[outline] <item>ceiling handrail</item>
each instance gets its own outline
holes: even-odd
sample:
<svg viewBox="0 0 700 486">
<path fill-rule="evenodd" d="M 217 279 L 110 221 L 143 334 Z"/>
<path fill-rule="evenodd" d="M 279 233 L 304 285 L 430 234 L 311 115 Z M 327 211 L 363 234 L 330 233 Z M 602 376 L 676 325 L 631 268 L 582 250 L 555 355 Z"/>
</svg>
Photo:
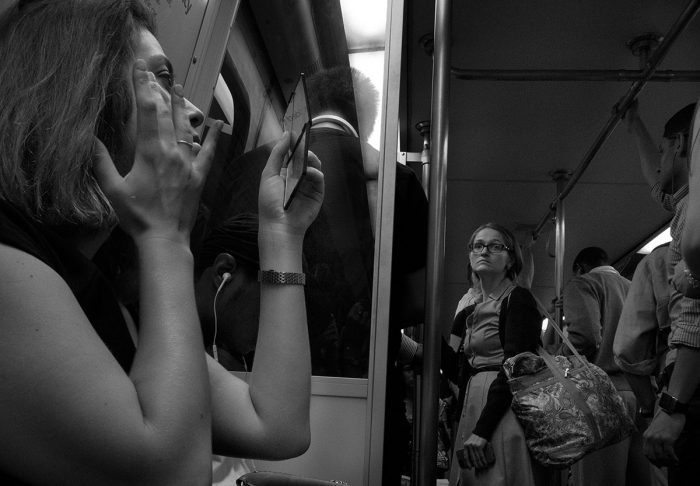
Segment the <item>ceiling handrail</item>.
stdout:
<svg viewBox="0 0 700 486">
<path fill-rule="evenodd" d="M 610 117 L 576 169 L 567 184 L 550 204 L 547 212 L 533 231 L 533 239 L 537 239 L 544 226 L 556 210 L 557 204 L 569 194 L 599 150 L 615 128 L 631 104 L 642 89 L 655 72 L 658 65 L 662 61 L 677 38 L 688 25 L 700 7 L 700 0 L 691 0 L 655 50 L 650 55 L 644 68 L 642 77 L 634 82 L 620 101 L 614 105 Z"/>
<path fill-rule="evenodd" d="M 605 69 L 467 69 L 452 66 L 451 70 L 452 74 L 456 79 L 465 80 L 496 81 L 596 81 L 603 81 L 624 82 L 642 80 L 646 74 L 644 70 L 619 69 L 615 70 Z M 700 70 L 685 70 L 681 71 L 667 70 L 660 71 L 656 70 L 646 81 L 651 82 L 689 82 L 700 81 Z"/>
</svg>

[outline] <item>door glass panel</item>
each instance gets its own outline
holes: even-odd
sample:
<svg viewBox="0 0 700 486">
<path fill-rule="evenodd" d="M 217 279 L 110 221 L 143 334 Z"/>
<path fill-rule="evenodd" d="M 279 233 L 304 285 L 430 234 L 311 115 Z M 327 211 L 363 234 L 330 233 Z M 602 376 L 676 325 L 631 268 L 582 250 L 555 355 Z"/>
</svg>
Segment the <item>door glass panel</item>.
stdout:
<svg viewBox="0 0 700 486">
<path fill-rule="evenodd" d="M 229 74 L 222 69 L 223 82 L 232 94 L 235 113 L 232 137 L 245 133 L 244 152 L 217 164 L 217 179 L 208 183 L 204 199 L 211 203 L 206 227 L 211 228 L 236 215 L 257 213 L 257 194 L 260 174 L 275 142 L 282 134 L 282 120 L 291 94 L 302 72 L 306 77 L 312 126 L 309 135 L 309 149 L 322 161 L 326 190 L 322 211 L 307 233 L 304 245 L 304 263 L 307 276 L 306 300 L 314 375 L 364 378 L 368 376 L 372 290 L 374 266 L 374 243 L 379 153 L 379 124 L 383 85 L 385 33 L 387 5 L 385 1 L 308 1 L 257 0 L 241 3 L 231 33 L 225 61 Z M 219 341 L 219 349 L 234 345 Z M 222 113 L 224 106 L 218 101 L 218 110 Z M 255 359 L 252 352 L 246 362 Z"/>
</svg>

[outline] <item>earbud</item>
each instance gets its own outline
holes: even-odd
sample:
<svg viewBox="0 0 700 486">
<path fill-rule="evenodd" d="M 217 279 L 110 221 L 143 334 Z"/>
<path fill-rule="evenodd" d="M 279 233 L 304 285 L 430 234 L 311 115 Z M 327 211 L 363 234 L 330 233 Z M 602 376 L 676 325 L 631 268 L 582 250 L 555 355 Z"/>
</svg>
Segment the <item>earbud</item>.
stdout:
<svg viewBox="0 0 700 486">
<path fill-rule="evenodd" d="M 229 272 L 225 272 L 222 276 L 222 280 L 217 290 L 217 294 L 223 287 L 232 277 L 232 276 Z"/>
</svg>

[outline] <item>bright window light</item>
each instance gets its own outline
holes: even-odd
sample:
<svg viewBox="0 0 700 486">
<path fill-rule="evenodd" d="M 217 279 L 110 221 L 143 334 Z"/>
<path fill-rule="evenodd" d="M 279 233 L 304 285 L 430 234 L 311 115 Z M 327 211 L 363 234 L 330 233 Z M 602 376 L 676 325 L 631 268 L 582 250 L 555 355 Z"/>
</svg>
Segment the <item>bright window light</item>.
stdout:
<svg viewBox="0 0 700 486">
<path fill-rule="evenodd" d="M 374 48 L 378 45 L 383 47 L 385 35 L 387 4 L 386 0 L 341 0 L 341 7 L 346 34 L 348 49 L 352 52 L 353 50 Z"/>
<path fill-rule="evenodd" d="M 671 241 L 670 227 L 668 227 L 651 240 L 644 245 L 637 253 L 644 254 L 648 254 L 654 249 L 659 246 L 663 244 Z"/>
<path fill-rule="evenodd" d="M 368 138 L 368 143 L 378 150 L 380 145 L 380 131 L 379 123 L 382 118 L 381 108 L 384 83 L 384 60 L 386 25 L 387 0 L 341 0 L 341 6 L 349 55 L 350 66 L 368 76 L 380 93 L 378 112 L 373 131 Z"/>
<path fill-rule="evenodd" d="M 233 98 L 227 85 L 221 74 L 220 73 L 214 90 L 214 97 L 221 108 L 227 120 L 226 121 L 228 125 L 233 125 L 234 117 L 234 107 Z"/>
<path fill-rule="evenodd" d="M 384 65 L 384 51 L 376 51 L 372 52 L 364 52 L 349 55 L 349 61 L 350 65 L 369 77 L 379 92 L 377 120 L 376 118 L 373 131 L 368 138 L 368 143 L 378 150 L 380 143 L 380 129 L 379 124 L 382 117 L 382 108 Z"/>
</svg>

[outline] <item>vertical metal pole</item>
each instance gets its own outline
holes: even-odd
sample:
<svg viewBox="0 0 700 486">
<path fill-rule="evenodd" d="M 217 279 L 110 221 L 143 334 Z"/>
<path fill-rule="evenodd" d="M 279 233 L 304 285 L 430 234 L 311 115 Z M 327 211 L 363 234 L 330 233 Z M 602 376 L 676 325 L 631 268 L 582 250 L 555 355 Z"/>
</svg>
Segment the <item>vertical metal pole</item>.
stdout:
<svg viewBox="0 0 700 486">
<path fill-rule="evenodd" d="M 431 110 L 432 154 L 432 161 L 430 165 L 429 194 L 429 229 L 426 296 L 426 321 L 424 331 L 423 385 L 421 391 L 420 456 L 417 480 L 418 486 L 434 486 L 436 479 L 436 468 L 440 353 L 441 330 L 439 325 L 441 296 L 443 295 L 444 279 L 446 177 L 448 146 L 448 108 L 450 81 L 450 51 L 451 27 L 450 22 L 451 0 L 436 0 L 434 29 L 435 45 L 433 60 L 433 80 Z"/>
<path fill-rule="evenodd" d="M 555 308 L 553 314 L 560 329 L 563 329 L 564 324 L 563 319 L 564 315 L 562 302 L 564 282 L 565 232 L 565 204 L 563 199 L 558 199 L 556 204 L 555 229 L 555 293 L 558 305 Z M 551 171 L 550 175 L 556 183 L 556 189 L 558 195 L 566 185 L 571 175 L 571 171 L 562 170 Z M 553 476 L 551 486 L 564 486 L 568 484 L 568 477 L 570 468 L 562 470 L 561 474 L 557 474 Z M 555 334 L 554 341 L 557 345 L 561 344 L 561 338 Z"/>
<path fill-rule="evenodd" d="M 561 302 L 564 283 L 564 267 L 565 245 L 565 204 L 563 199 L 558 199 L 556 205 L 555 228 L 556 233 L 555 244 L 555 292 L 558 302 Z M 553 179 L 556 183 L 557 194 L 559 194 L 566 185 L 572 172 L 564 170 L 557 170 L 550 173 Z M 554 315 L 560 328 L 563 326 L 563 307 L 557 304 Z M 557 343 L 559 339 L 557 335 Z"/>
<path fill-rule="evenodd" d="M 420 157 L 421 163 L 421 182 L 425 193 L 429 196 L 430 166 L 430 121 L 421 121 L 416 124 L 416 128 L 420 133 L 423 138 L 422 148 Z"/>
</svg>

